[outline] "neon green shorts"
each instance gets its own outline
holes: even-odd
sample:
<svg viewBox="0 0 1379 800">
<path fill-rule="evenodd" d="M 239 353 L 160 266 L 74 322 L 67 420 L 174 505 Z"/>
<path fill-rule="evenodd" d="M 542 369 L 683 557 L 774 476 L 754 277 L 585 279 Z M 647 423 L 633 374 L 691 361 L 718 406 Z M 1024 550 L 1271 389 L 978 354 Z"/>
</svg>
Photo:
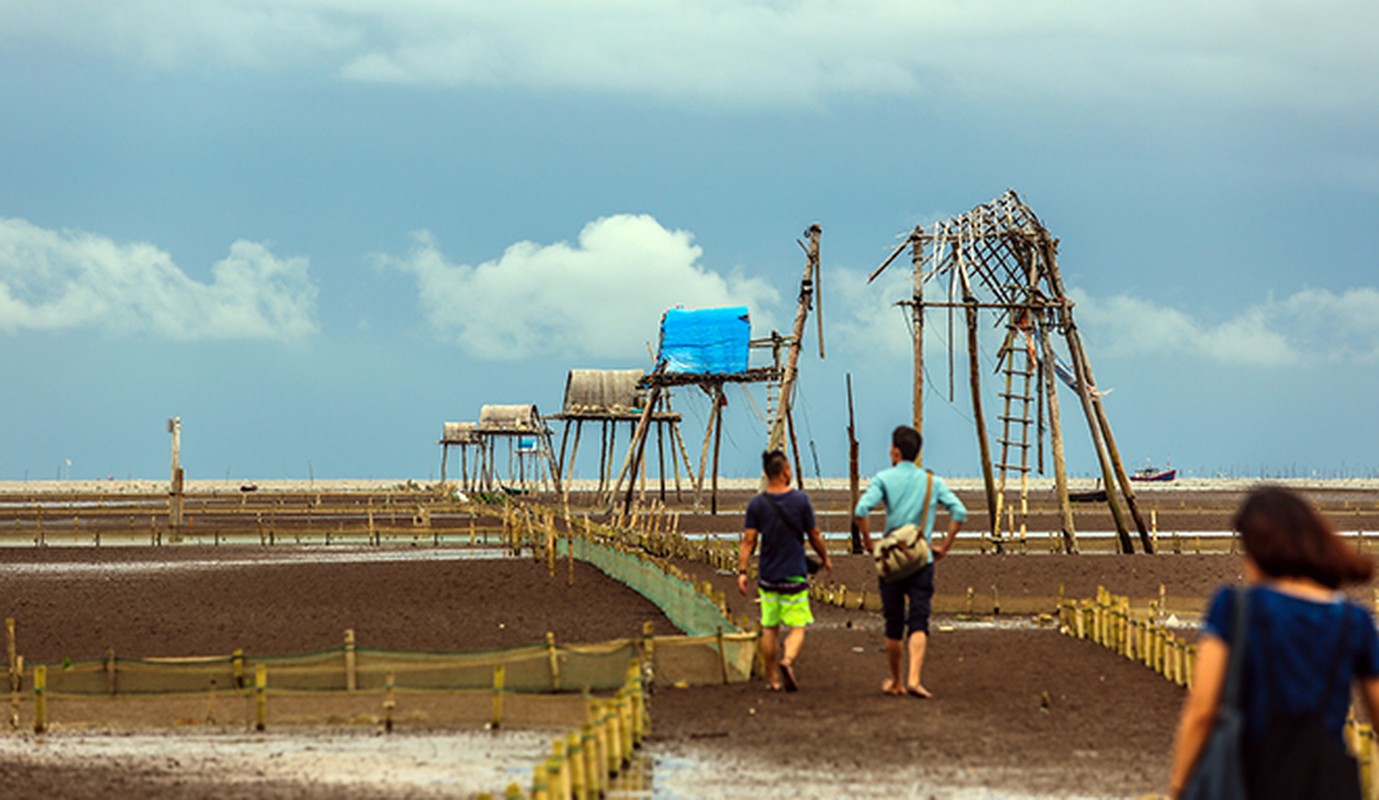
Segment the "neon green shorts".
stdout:
<svg viewBox="0 0 1379 800">
<path fill-rule="evenodd" d="M 814 621 L 810 608 L 808 591 L 787 594 L 758 588 L 761 604 L 761 625 L 768 628 L 783 624 L 790 627 L 804 627 Z"/>
</svg>

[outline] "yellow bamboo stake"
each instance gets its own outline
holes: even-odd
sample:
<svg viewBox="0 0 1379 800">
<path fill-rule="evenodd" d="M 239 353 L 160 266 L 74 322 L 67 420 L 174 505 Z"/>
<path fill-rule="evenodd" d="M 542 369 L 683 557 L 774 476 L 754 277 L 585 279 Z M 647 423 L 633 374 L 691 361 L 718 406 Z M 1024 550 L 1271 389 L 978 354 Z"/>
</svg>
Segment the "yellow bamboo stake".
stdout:
<svg viewBox="0 0 1379 800">
<path fill-rule="evenodd" d="M 261 732 L 266 729 L 267 715 L 267 671 L 265 663 L 256 664 L 255 681 L 256 713 L 256 730 Z"/>
<path fill-rule="evenodd" d="M 565 745 L 569 765 L 571 782 L 571 796 L 579 800 L 583 800 L 589 796 L 586 774 L 586 763 L 584 758 L 582 741 L 580 733 L 572 732 L 566 736 Z"/>
<path fill-rule="evenodd" d="M 598 739 L 594 726 L 587 720 L 580 728 L 580 738 L 584 756 L 586 781 L 589 797 L 597 797 L 603 792 L 605 785 L 600 767 L 602 762 L 599 756 Z"/>
<path fill-rule="evenodd" d="M 46 683 L 46 666 L 39 665 L 34 668 L 34 676 L 33 680 L 34 688 L 35 717 L 34 732 L 39 734 L 45 733 L 47 725 Z"/>
<path fill-rule="evenodd" d="M 554 632 L 547 631 L 546 636 L 546 640 L 551 681 L 552 692 L 561 692 L 561 678 L 558 651 L 555 642 Z"/>
<path fill-rule="evenodd" d="M 504 685 L 505 679 L 505 664 L 498 664 L 494 668 L 491 728 L 497 729 L 501 726 Z"/>
<path fill-rule="evenodd" d="M 353 628 L 344 630 L 344 653 L 346 688 L 346 692 L 355 692 L 357 688 L 357 658 L 355 632 Z"/>
<path fill-rule="evenodd" d="M 394 710 L 396 706 L 395 689 L 395 672 L 389 671 L 386 676 L 385 689 L 385 693 L 383 705 L 384 708 L 385 732 L 391 733 L 393 729 L 393 724 Z"/>
<path fill-rule="evenodd" d="M 552 755 L 547 761 L 555 766 L 555 772 L 550 777 L 550 789 L 556 798 L 568 798 L 572 796 L 572 780 L 566 752 L 566 741 L 562 738 L 556 738 L 552 744 Z"/>
</svg>

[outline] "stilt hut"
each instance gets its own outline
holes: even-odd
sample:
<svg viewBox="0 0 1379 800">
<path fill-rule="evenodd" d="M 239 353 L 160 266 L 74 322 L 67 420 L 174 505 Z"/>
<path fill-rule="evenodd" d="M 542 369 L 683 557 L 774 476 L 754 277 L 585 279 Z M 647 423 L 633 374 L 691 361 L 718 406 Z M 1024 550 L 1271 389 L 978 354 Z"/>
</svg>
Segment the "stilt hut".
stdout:
<svg viewBox="0 0 1379 800">
<path fill-rule="evenodd" d="M 1073 303 L 1066 295 L 1057 262 L 1058 242 L 1014 191 L 953 218 L 916 228 L 867 279 L 872 280 L 909 248 L 913 273 L 913 296 L 897 304 L 909 307 L 913 337 L 913 421 L 922 433 L 925 377 L 924 344 L 927 311 L 945 313 L 951 377 L 957 318 L 965 329 L 969 387 L 993 541 L 998 544 L 1024 535 L 1028 510 L 1029 474 L 1044 471 L 1045 432 L 1051 449 L 1064 546 L 1069 553 L 1077 550 L 1064 456 L 1064 433 L 1056 388 L 1061 382 L 1074 393 L 1086 419 L 1122 552 L 1134 552 L 1126 515 L 1137 529 L 1145 553 L 1154 551 L 1130 481 L 1124 469 L 1088 355 L 1073 317 Z M 1001 343 L 994 349 L 996 368 L 994 425 L 989 423 L 983 394 L 979 316 L 994 316 Z"/>
<path fill-rule="evenodd" d="M 440 479 L 442 483 L 446 482 L 450 448 L 457 447 L 460 457 L 460 485 L 466 491 L 472 491 L 474 487 L 470 474 L 471 455 L 475 476 L 483 471 L 483 455 L 482 440 L 477 431 L 477 423 L 472 422 L 444 422 L 443 427 L 443 434 L 438 443 L 442 448 Z"/>
<path fill-rule="evenodd" d="M 606 491 L 611 480 L 618 427 L 625 427 L 630 442 L 648 402 L 648 391 L 640 385 L 647 376 L 639 369 L 608 370 L 576 369 L 568 372 L 561 412 L 548 418 L 564 423 L 557 461 L 565 486 L 569 490 L 585 424 L 599 428 L 598 478 L 595 491 L 600 495 Z M 666 500 L 666 450 L 669 445 L 675 492 L 678 498 L 682 490 L 680 465 L 683 458 L 686 475 L 692 477 L 693 472 L 680 431 L 681 415 L 671 410 L 671 394 L 667 392 L 660 397 L 661 408 L 651 410 L 650 424 L 655 431 L 661 501 Z M 646 478 L 645 459 L 637 465 L 637 473 Z M 573 445 L 570 439 L 572 426 L 574 430 Z"/>
<path fill-rule="evenodd" d="M 808 312 L 814 305 L 820 272 L 820 226 L 814 223 L 805 232 L 808 242 L 796 240 L 806 255 L 792 335 L 784 336 L 773 330 L 768 338 L 752 340 L 749 312 L 746 306 L 692 310 L 672 308 L 662 314 L 656 368 L 639 383 L 651 393 L 633 436 L 623 467 L 609 496 L 617 494 L 631 465 L 641 463 L 650 419 L 660 394 L 675 386 L 697 386 L 710 396 L 712 405 L 701 448 L 696 488 L 696 505 L 702 489 L 712 440 L 711 513 L 717 513 L 718 482 L 722 427 L 722 410 L 726 404 L 724 386 L 729 383 L 766 383 L 769 412 L 767 448 L 784 448 L 787 437 L 793 449 L 796 474 L 804 476 L 790 409 L 797 384 L 799 354 Z M 767 367 L 750 367 L 748 358 L 752 347 L 772 349 L 772 363 Z M 624 506 L 630 506 L 634 483 L 629 483 Z M 820 326 L 820 358 L 824 354 Z"/>
<path fill-rule="evenodd" d="M 552 433 L 535 405 L 482 405 L 475 433 L 479 439 L 481 469 L 478 480 L 479 488 L 487 491 L 541 488 L 548 481 L 555 492 L 561 491 L 559 467 L 555 460 L 552 445 Z M 507 449 L 506 473 L 500 477 L 497 467 L 497 454 L 501 443 Z"/>
</svg>

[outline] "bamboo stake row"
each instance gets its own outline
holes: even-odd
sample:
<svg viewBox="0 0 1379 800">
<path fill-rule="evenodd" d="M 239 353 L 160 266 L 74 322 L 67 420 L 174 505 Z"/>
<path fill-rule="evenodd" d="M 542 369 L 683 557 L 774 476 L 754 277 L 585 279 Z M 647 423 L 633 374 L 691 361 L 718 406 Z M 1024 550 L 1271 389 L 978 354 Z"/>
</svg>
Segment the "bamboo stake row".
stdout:
<svg viewBox="0 0 1379 800">
<path fill-rule="evenodd" d="M 1164 587 L 1160 587 L 1160 600 L 1151 602 L 1147 612 L 1134 612 L 1128 597 L 1112 595 L 1105 587 L 1098 586 L 1095 598 L 1079 600 L 1063 599 L 1061 587 L 1058 608 L 1062 632 L 1080 639 L 1087 639 L 1149 668 L 1176 685 L 1191 688 L 1197 648 L 1164 625 L 1163 617 Z"/>
<path fill-rule="evenodd" d="M 630 764 L 635 750 L 639 749 L 650 730 L 650 714 L 642 676 L 642 663 L 636 658 L 629 663 L 625 684 L 612 699 L 586 698 L 586 721 L 577 728 L 552 739 L 551 755 L 533 766 L 530 792 L 524 795 L 518 783 L 510 784 L 502 795 L 506 798 L 528 797 L 532 800 L 589 800 L 607 795 L 613 787 L 613 780 Z M 486 793 L 478 796 L 491 800 L 497 795 Z"/>
</svg>

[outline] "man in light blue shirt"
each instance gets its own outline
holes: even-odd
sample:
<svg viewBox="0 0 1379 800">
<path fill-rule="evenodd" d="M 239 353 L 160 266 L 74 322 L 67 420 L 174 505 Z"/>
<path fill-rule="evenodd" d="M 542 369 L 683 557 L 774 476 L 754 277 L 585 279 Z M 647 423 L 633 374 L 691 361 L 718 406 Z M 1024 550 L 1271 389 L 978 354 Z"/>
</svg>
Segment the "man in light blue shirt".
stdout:
<svg viewBox="0 0 1379 800">
<path fill-rule="evenodd" d="M 929 698 L 933 695 L 920 681 L 927 644 L 932 597 L 934 592 L 934 563 L 947 554 L 966 518 L 965 506 L 940 477 L 934 476 L 931 490 L 925 491 L 930 474 L 915 464 L 922 442 L 920 434 L 910 426 L 899 426 L 893 431 L 890 452 L 892 466 L 878 473 L 867 486 L 854 510 L 858 530 L 867 552 L 874 552 L 868 517 L 874 507 L 884 501 L 886 508 L 886 533 L 910 523 L 918 525 L 930 547 L 931 559 L 921 570 L 897 581 L 878 579 L 882 600 L 888 663 L 890 674 L 881 688 L 887 695 Z M 932 535 L 936 511 L 940 504 L 947 510 L 950 518 L 945 540 L 937 546 L 933 546 Z M 907 678 L 902 682 L 901 667 L 906 648 L 910 654 Z"/>
</svg>

